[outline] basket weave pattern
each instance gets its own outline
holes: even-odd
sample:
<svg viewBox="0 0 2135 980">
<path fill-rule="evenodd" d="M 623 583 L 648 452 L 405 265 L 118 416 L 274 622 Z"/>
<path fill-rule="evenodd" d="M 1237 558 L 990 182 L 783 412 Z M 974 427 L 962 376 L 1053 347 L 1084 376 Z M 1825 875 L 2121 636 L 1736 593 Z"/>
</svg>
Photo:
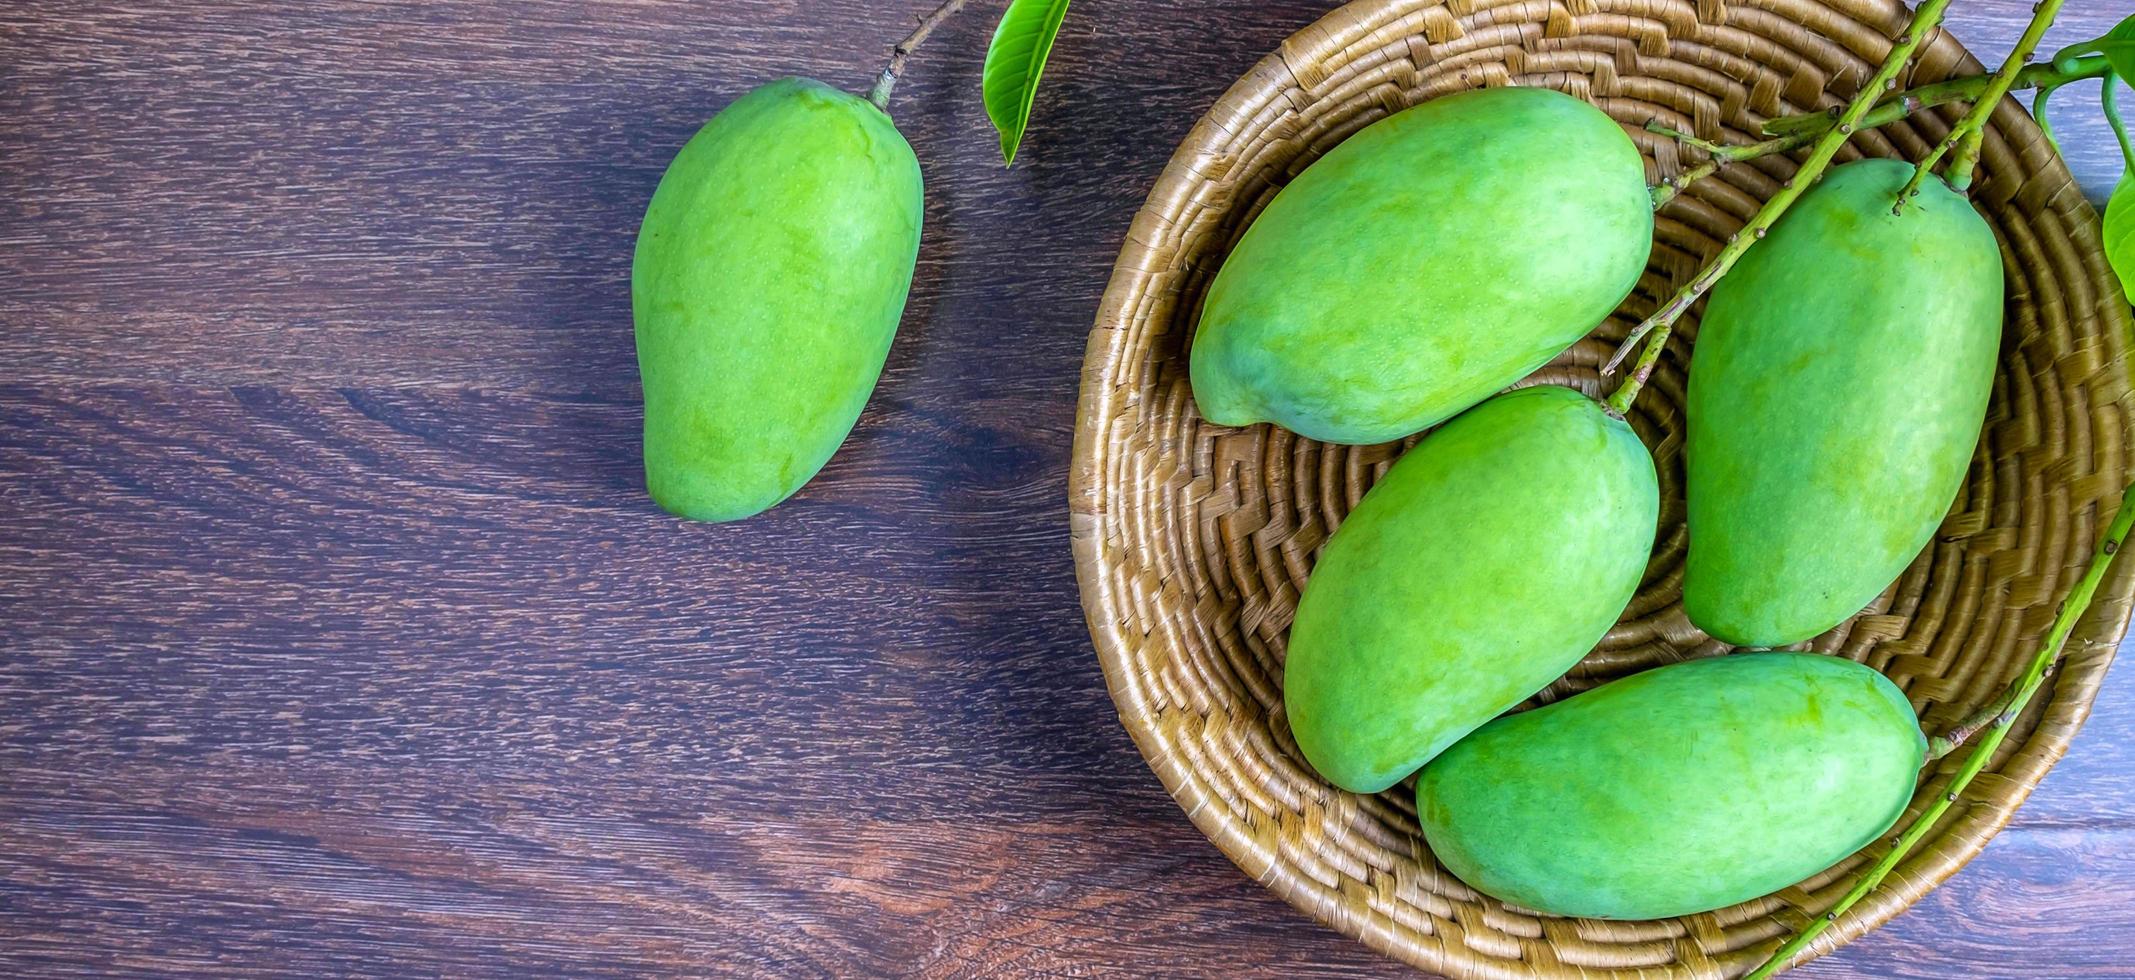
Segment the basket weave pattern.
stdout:
<svg viewBox="0 0 2135 980">
<path fill-rule="evenodd" d="M 1208 281 L 1253 217 L 1286 181 L 1358 128 L 1431 97 L 1478 86 L 1550 86 L 1597 103 L 1633 131 L 1655 181 L 1699 161 L 1638 127 L 1654 117 L 1713 140 L 1751 140 L 1764 119 L 1839 104 L 1872 74 L 1909 14 L 1890 0 L 1359 0 L 1299 33 L 1237 83 L 1185 140 L 1131 228 L 1088 346 L 1075 454 L 1072 530 L 1087 617 L 1124 725 L 1191 820 L 1243 869 L 1307 913 L 1408 962 L 1458 976 L 1725 976 L 1743 973 L 1851 884 L 1888 838 L 1795 888 L 1716 912 L 1642 924 L 1543 917 L 1476 894 L 1436 865 L 1417 831 L 1410 783 L 1372 797 L 1332 789 L 1301 761 L 1282 712 L 1281 665 L 1294 606 L 1322 544 L 1408 443 L 1370 447 L 1323 446 L 1268 425 L 1235 430 L 1202 422 L 1192 404 L 1185 356 Z M 1866 663 L 1894 678 L 1935 731 L 1994 699 L 2023 668 L 2113 510 L 2131 469 L 2126 304 L 2101 254 L 2093 210 L 2030 119 L 2005 104 L 1990 129 L 1974 199 L 2000 235 L 2009 272 L 2007 322 L 1987 430 L 1964 488 L 1935 541 L 1871 609 L 1808 646 Z M 2068 659 L 1983 775 L 1889 881 L 1817 943 L 1825 952 L 1894 916 L 1977 853 L 2061 754 L 2085 716 L 2128 619 L 2135 576 L 2115 574 L 2070 646 Z M 1693 628 L 1681 613 L 1683 382 L 1696 335 L 1694 316 L 1677 332 L 1630 421 L 1655 454 L 1663 495 L 1660 537 L 1639 596 L 1596 651 L 1537 699 L 1547 702 L 1635 670 L 1728 651 Z M 1530 380 L 1602 391 L 1595 371 L 1627 329 L 1691 276 L 1794 170 L 1791 157 L 1728 166 L 1661 211 L 1650 270 L 1617 315 Z M 1957 118 L 1950 108 L 1855 137 L 1843 155 L 1920 156 Z M 1980 70 L 1951 37 L 1927 44 L 1904 86 Z M 1943 790 L 1955 758 L 1925 775 L 1914 809 Z"/>
</svg>

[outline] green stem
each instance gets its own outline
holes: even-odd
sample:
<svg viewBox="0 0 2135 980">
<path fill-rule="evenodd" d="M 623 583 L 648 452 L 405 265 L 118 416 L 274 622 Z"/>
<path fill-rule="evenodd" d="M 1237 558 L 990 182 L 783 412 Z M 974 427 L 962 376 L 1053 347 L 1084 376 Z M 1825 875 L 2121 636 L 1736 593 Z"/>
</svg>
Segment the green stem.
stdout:
<svg viewBox="0 0 2135 980">
<path fill-rule="evenodd" d="M 1905 202 L 1919 193 L 1921 185 L 1945 152 L 1955 149 L 1946 180 L 1952 189 L 1962 192 L 1969 188 L 1983 141 L 1986 122 L 2029 62 L 2047 30 L 2055 19 L 2064 0 L 2038 0 L 2032 19 L 2007 58 L 1970 110 L 1944 140 L 1936 145 L 1921 162 L 1894 204 L 1894 210 L 1902 211 Z"/>
<path fill-rule="evenodd" d="M 2055 152 L 2059 153 L 2059 144 L 2047 111 L 2048 103 L 2052 95 L 2060 89 L 2061 85 L 2039 86 L 2033 101 L 2031 115 Z"/>
<path fill-rule="evenodd" d="M 1864 121 L 1862 129 L 1889 123 L 1924 108 L 1978 99 L 1993 79 L 1990 74 L 1949 79 L 1897 93 L 1883 99 Z M 2093 55 L 2073 60 L 2065 66 L 2045 63 L 2027 66 L 2020 71 L 2011 86 L 2012 90 L 2053 88 L 2076 81 L 2102 77 L 2111 69 L 2104 56 Z M 1762 131 L 1766 136 L 1787 136 L 1822 133 L 1836 122 L 1835 110 L 1778 117 L 1763 124 Z"/>
<path fill-rule="evenodd" d="M 1653 206 L 1656 212 L 1697 181 L 1710 176 L 1728 164 L 1792 151 L 1809 144 L 1822 135 L 1822 131 L 1773 138 L 1749 144 L 1721 145 L 1688 136 L 1652 121 L 1646 128 L 1650 131 L 1673 136 L 1706 150 L 1708 157 L 1707 161 L 1680 174 L 1663 180 L 1662 184 L 1652 189 Z M 1609 367 L 1612 371 L 1618 362 L 1613 359 Z"/>
<path fill-rule="evenodd" d="M 1736 155 L 1737 148 L 1705 140 L 1690 133 L 1672 128 L 1655 119 L 1648 122 L 1644 128 L 1650 132 L 1669 137 L 1678 142 L 1698 148 L 1712 157 L 1732 160 L 1743 158 Z"/>
<path fill-rule="evenodd" d="M 1771 138 L 1750 144 L 1720 145 L 1697 139 L 1691 146 L 1720 146 L 1724 152 L 1652 189 L 1656 211 L 1697 181 L 1712 175 L 1727 164 L 1797 150 L 1833 128 L 1839 122 L 1835 110 L 1783 117 L 1766 122 L 1761 130 Z M 1900 121 L 1924 109 L 1977 98 L 1991 80 L 1991 75 L 1976 75 L 1931 84 L 1885 97 L 1862 119 L 1856 130 L 1874 129 Z M 2107 76 L 2111 65 L 2100 55 L 2073 60 L 2064 66 L 2032 65 L 2018 75 L 2014 88 L 2038 88 L 2042 99 L 2055 89 L 2070 82 Z M 1676 136 L 1676 131 L 1650 122 L 1648 130 Z M 2047 124 L 2041 110 L 2035 110 L 2043 130 Z"/>
<path fill-rule="evenodd" d="M 880 73 L 867 99 L 879 109 L 887 111 L 889 99 L 910 56 L 939 25 L 964 7 L 969 0 L 947 0 L 923 18 L 915 30 L 893 48 L 890 59 Z"/>
<path fill-rule="evenodd" d="M 1942 759 L 1965 745 L 1982 731 L 1986 730 L 2010 713 L 2020 692 L 2022 677 L 2012 682 L 1999 698 L 1967 716 L 1942 734 L 1931 737 L 1926 755 L 1930 762 Z"/>
<path fill-rule="evenodd" d="M 2109 72 L 2106 76 L 2101 94 L 2101 108 L 2111 127 L 2123 152 L 2124 162 L 2128 172 L 2135 173 L 2135 145 L 2131 145 L 2129 134 L 2117 106 L 2118 96 L 2117 92 L 2119 79 L 2117 75 Z"/>
<path fill-rule="evenodd" d="M 1829 911 L 1813 920 L 1750 975 L 1749 980 L 1767 978 L 1792 959 L 1859 900 L 1874 890 L 1939 820 L 1985 766 L 2037 692 L 2050 669 L 2057 663 L 2070 634 L 2087 610 L 2114 559 L 2135 526 L 2135 486 L 2124 491 L 2119 508 L 2084 572 L 2061 606 L 2040 648 L 2003 700 L 1998 701 L 1983 738 L 1976 742 L 1944 792 L 1908 826 L 1891 848 Z M 1955 749 L 1970 733 L 1953 732 L 1942 739 L 1944 753 Z"/>
<path fill-rule="evenodd" d="M 1681 174 L 1663 179 L 1662 183 L 1651 190 L 1654 210 L 1658 210 L 1696 181 L 1711 175 L 1727 164 L 1790 151 L 1811 142 L 1817 134 L 1795 137 L 1781 137 L 1748 144 L 1728 145 L 1711 142 L 1653 120 L 1647 123 L 1645 129 L 1705 151 L 1708 158 L 1706 162 Z"/>
<path fill-rule="evenodd" d="M 1821 174 L 1883 93 L 1891 87 L 1922 41 L 1939 23 L 1950 0 L 1923 0 L 1905 32 L 1898 37 L 1881 67 L 1842 112 L 1833 128 L 1819 136 L 1802 166 L 1705 268 L 1634 330 L 1603 371 L 1612 371 L 1643 337 L 1648 344 L 1627 380 L 1605 401 L 1610 411 L 1623 416 L 1648 380 L 1675 322 L 1724 275 Z"/>
<path fill-rule="evenodd" d="M 1678 175 L 1664 178 L 1661 184 L 1649 189 L 1653 210 L 1658 211 L 1679 195 L 1690 185 L 1717 172 L 1724 162 L 1716 158 L 1707 161 Z"/>
<path fill-rule="evenodd" d="M 1723 162 L 1736 162 L 1763 157 L 1805 145 L 1821 134 L 1822 130 L 1798 136 L 1774 138 L 1747 144 L 1719 144 L 1673 128 L 1654 120 L 1645 125 L 1648 131 L 1667 136 L 1703 151 L 1709 156 Z"/>
</svg>

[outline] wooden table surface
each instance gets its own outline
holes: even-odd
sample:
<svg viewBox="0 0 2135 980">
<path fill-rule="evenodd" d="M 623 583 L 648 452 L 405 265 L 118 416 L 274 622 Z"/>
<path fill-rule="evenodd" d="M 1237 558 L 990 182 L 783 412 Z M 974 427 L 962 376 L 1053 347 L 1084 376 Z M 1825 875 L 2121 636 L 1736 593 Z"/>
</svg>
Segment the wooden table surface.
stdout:
<svg viewBox="0 0 2135 980">
<path fill-rule="evenodd" d="M 931 181 L 927 235 L 911 308 L 877 396 L 844 451 L 800 497 L 757 521 L 697 527 L 662 516 L 639 490 L 639 402 L 626 288 L 634 229 L 665 161 L 702 120 L 758 81 L 801 73 L 860 88 L 927 0 L 315 0 L 294 4 L 152 0 L 16 0 L 0 10 L 0 972 L 161 974 L 1352 975 L 1398 972 L 1389 962 L 1285 906 L 1226 862 L 1166 796 L 1115 719 L 1080 614 L 1067 539 L 1066 485 L 1079 358 L 1119 241 L 1171 148 L 1234 76 L 1331 5 L 1325 0 L 1082 0 L 1060 42 L 1023 163 L 1001 170 L 975 92 L 992 6 L 951 23 L 915 61 L 896 108 Z M 2135 668 L 2122 667 L 2074 751 L 1982 858 L 1908 915 L 1803 976 L 2128 976 L 2135 950 Z M 2063 133 L 2087 190 L 2101 198 L 2120 166 L 2090 93 L 2062 98 Z M 1952 29 L 1996 59 L 2025 17 L 2020 0 L 1958 0 Z M 2119 4 L 2084 0 L 2048 45 L 2103 32 Z"/>
</svg>

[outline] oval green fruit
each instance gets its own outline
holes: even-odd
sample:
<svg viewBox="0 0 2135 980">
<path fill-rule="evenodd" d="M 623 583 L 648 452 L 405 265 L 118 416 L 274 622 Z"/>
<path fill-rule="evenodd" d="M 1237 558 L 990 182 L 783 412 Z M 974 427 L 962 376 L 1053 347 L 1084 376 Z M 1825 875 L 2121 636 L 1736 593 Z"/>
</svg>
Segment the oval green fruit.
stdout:
<svg viewBox="0 0 2135 980">
<path fill-rule="evenodd" d="M 1437 859 L 1462 881 L 1505 902 L 1558 915 L 1624 919 L 1664 918 L 1725 907 L 1793 885 L 1852 853 L 1893 826 L 1912 796 L 1927 745 L 1906 697 L 1883 675 L 1846 659 L 1770 652 L 1691 661 L 1636 674 L 1551 705 L 1491 722 L 1438 757 L 1417 778 L 1418 819 Z"/>
<path fill-rule="evenodd" d="M 864 100 L 814 81 L 786 78 L 740 97 L 701 129 L 675 157 L 654 194 L 639 232 L 632 274 L 632 302 L 645 404 L 644 451 L 648 489 L 660 507 L 698 520 L 730 520 L 754 515 L 787 498 L 821 469 L 854 426 L 882 370 L 914 277 L 923 214 L 921 173 L 914 154 L 885 113 Z"/>
<path fill-rule="evenodd" d="M 1528 697 L 1573 667 L 1611 628 L 1638 588 L 1655 538 L 1659 497 L 1652 457 L 1629 427 L 1577 390 L 1539 385 L 1501 395 L 1456 418 L 1415 447 L 1369 492 L 1328 543 L 1303 592 L 1288 639 L 1284 696 L 1289 723 L 1304 756 L 1323 777 L 1346 790 L 1375 793 L 1398 782 L 1466 733 Z"/>
<path fill-rule="evenodd" d="M 1297 176 L 1254 221 L 1213 281 L 1191 353 L 1191 384 L 1202 417 L 1226 426 L 1271 421 L 1308 438 L 1353 445 L 1382 442 L 1413 434 L 1465 410 L 1543 365 L 1603 321 L 1638 282 L 1649 257 L 1654 222 L 1641 154 L 1619 126 L 1595 106 L 1550 89 L 1497 88 L 1448 95 L 1403 111 L 1360 130 Z"/>
<path fill-rule="evenodd" d="M 1880 158 L 1831 170 L 1714 289 L 1697 337 L 1687 395 L 1686 488 L 1689 543 L 1683 588 L 1685 609 L 1694 624 L 1720 640 L 1745 646 L 1781 646 L 1815 637 L 1860 611 L 1891 583 L 1925 546 L 1953 503 L 1979 438 L 1993 382 L 2003 311 L 2004 267 L 1994 234 L 1965 198 L 1932 178 L 1898 215 L 1891 206 L 1913 167 Z"/>
</svg>

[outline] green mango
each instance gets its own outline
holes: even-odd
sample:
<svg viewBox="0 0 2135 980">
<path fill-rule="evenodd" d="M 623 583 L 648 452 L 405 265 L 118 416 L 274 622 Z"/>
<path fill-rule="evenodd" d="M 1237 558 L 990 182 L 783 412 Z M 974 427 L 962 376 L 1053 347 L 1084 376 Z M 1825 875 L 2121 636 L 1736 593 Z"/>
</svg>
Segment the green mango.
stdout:
<svg viewBox="0 0 2135 980">
<path fill-rule="evenodd" d="M 1824 869 L 1889 830 L 1908 806 L 1925 756 L 1926 741 L 1904 693 L 1878 672 L 1840 657 L 1764 652 L 1685 662 L 1632 675 L 1560 702 L 1493 721 L 1439 756 L 1417 778 L 1417 814 L 1437 860 L 1462 881 L 1505 902 L 1558 915 L 1624 919 L 1664 918 L 1721 908 L 1777 891 Z"/>
<path fill-rule="evenodd" d="M 1189 359 L 1192 390 L 1203 418 L 1232 427 L 1271 421 L 1310 439 L 1363 445 L 1398 439 L 1437 424 L 1531 373 L 1589 332 L 1631 291 L 1646 268 L 1654 226 L 1641 152 L 1610 117 L 1585 101 L 1545 88 L 1496 88 L 1458 93 L 1426 102 L 1365 127 L 1310 166 L 1278 193 L 1231 252 L 1211 286 Z"/>
<path fill-rule="evenodd" d="M 1862 610 L 1916 558 L 1947 514 L 1977 445 L 1992 388 L 2003 313 L 2004 267 L 1993 231 L 1964 198 L 1933 178 L 1899 215 L 1891 206 L 1913 168 L 1904 162 L 1872 158 L 1836 168 L 1806 194 L 1713 290 L 1697 338 L 1687 391 L 1686 489 L 1689 541 L 1683 587 L 1685 611 L 1695 625 L 1724 642 L 1765 648 L 1817 637 Z"/>
<path fill-rule="evenodd" d="M 1287 644 L 1284 697 L 1290 726 L 1305 758 L 1328 781 L 1354 792 L 1378 792 L 1403 779 L 1460 737 L 1540 690 L 1576 664 L 1612 627 L 1638 589 L 1655 538 L 1659 497 L 1654 462 L 1634 432 L 1593 400 L 1572 389 L 1540 385 L 1500 395 L 1453 420 L 1408 452 L 1366 496 L 1327 544 L 1300 599 Z"/>
<path fill-rule="evenodd" d="M 680 151 L 656 188 L 639 232 L 632 273 L 632 303 L 645 405 L 644 455 L 649 493 L 662 508 L 685 518 L 720 521 L 754 516 L 790 496 L 824 466 L 854 426 L 881 372 L 907 299 L 917 259 L 923 213 L 922 176 L 914 154 L 888 116 L 869 102 L 815 81 L 785 78 L 747 93 L 707 123 Z"/>
</svg>

